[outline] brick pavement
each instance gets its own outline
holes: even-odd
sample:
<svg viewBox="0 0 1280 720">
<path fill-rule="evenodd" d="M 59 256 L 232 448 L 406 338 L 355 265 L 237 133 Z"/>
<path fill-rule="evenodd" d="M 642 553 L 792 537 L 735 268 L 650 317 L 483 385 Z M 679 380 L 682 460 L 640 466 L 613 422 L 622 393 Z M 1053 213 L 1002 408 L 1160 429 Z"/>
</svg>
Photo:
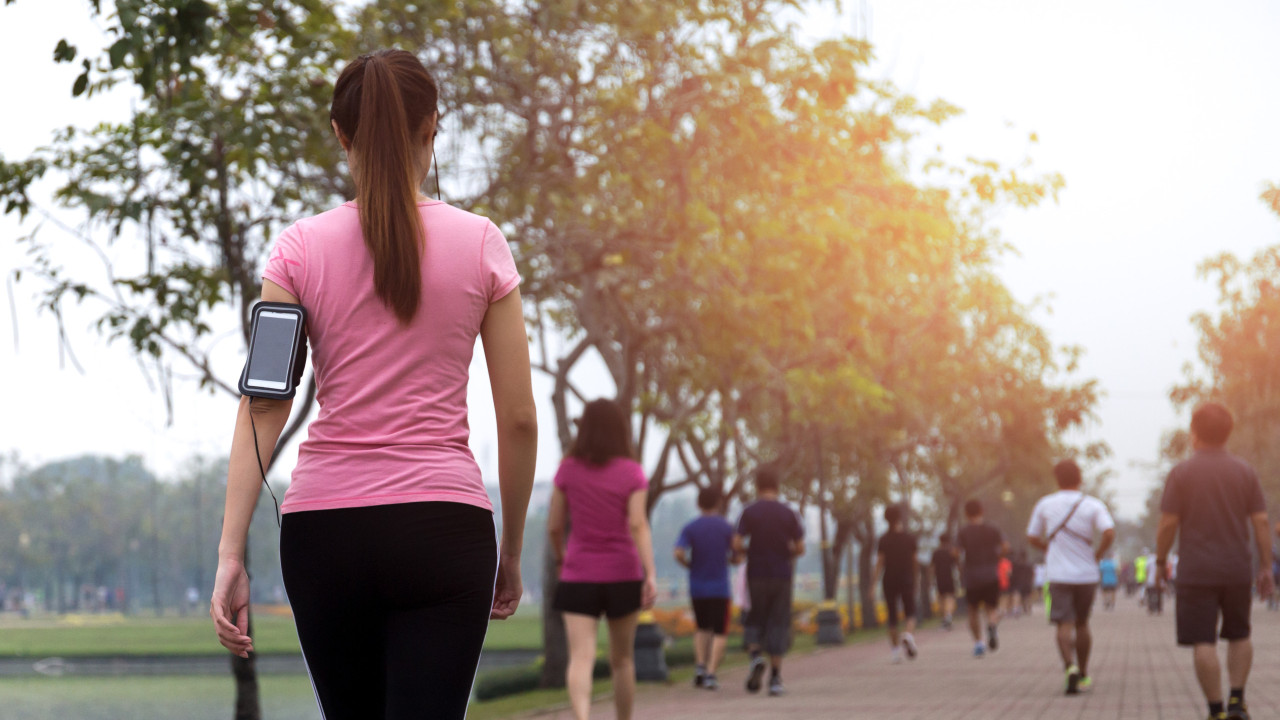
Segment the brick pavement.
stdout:
<svg viewBox="0 0 1280 720">
<path fill-rule="evenodd" d="M 875 642 L 824 650 L 789 659 L 783 673 L 789 695 L 777 699 L 744 692 L 745 667 L 721 672 L 722 690 L 713 693 L 684 686 L 642 687 L 637 701 L 635 720 L 742 720 L 786 718 L 858 720 L 864 718 L 975 720 L 982 718 L 1161 720 L 1205 718 L 1206 712 L 1193 675 L 1190 650 L 1175 647 L 1172 602 L 1166 602 L 1164 616 L 1149 616 L 1133 601 L 1122 597 L 1113 613 L 1096 610 L 1093 620 L 1095 643 L 1091 672 L 1095 685 L 1092 692 L 1069 698 L 1062 695 L 1062 673 L 1050 629 L 1039 609 L 1033 617 L 1007 620 L 1001 626 L 1001 650 L 982 659 L 973 659 L 967 625 L 958 624 L 951 633 L 932 628 L 918 633 L 919 660 L 899 665 L 890 665 L 887 643 Z M 1255 662 L 1246 697 L 1255 718 L 1280 718 L 1280 616 L 1257 603 L 1254 609 Z M 615 718 L 611 701 L 605 699 L 593 706 L 592 718 Z M 572 715 L 562 709 L 542 717 L 568 720 Z"/>
</svg>

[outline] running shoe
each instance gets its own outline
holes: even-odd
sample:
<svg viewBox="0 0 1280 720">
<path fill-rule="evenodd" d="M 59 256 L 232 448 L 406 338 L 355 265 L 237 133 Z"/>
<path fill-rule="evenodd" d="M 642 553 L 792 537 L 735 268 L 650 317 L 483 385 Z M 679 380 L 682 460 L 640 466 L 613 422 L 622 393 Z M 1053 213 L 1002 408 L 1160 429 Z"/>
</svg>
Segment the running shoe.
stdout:
<svg viewBox="0 0 1280 720">
<path fill-rule="evenodd" d="M 984 644 L 980 642 L 975 644 L 973 652 L 973 656 L 976 658 L 981 658 L 985 656 L 986 650 Z"/>
<path fill-rule="evenodd" d="M 695 671 L 695 675 L 693 681 L 694 687 L 699 688 L 704 686 L 706 675 L 705 667 L 697 666 Z"/>
<path fill-rule="evenodd" d="M 704 679 L 702 687 L 709 690 L 719 690 L 719 683 L 715 674 L 708 674 Z"/>
<path fill-rule="evenodd" d="M 1212 714 L 1208 715 L 1208 720 L 1227 720 L 1228 716 L 1225 712 L 1220 713 Z"/>
<path fill-rule="evenodd" d="M 903 635 L 902 644 L 909 659 L 913 660 L 917 657 L 918 649 L 912 634 L 907 633 Z"/>
<path fill-rule="evenodd" d="M 1251 716 L 1248 712 L 1247 707 L 1244 703 L 1231 702 L 1228 706 L 1225 717 L 1229 720 L 1250 720 Z"/>
<path fill-rule="evenodd" d="M 1078 690 L 1083 693 L 1092 690 L 1092 681 L 1091 676 L 1082 675 L 1078 684 Z"/>
<path fill-rule="evenodd" d="M 764 673 L 766 669 L 766 663 L 763 657 L 756 657 L 752 659 L 748 676 L 746 683 L 746 689 L 750 692 L 754 693 L 760 690 Z"/>
<path fill-rule="evenodd" d="M 1079 667 L 1073 664 L 1066 671 L 1066 682 L 1065 695 L 1071 695 L 1078 694 L 1081 677 Z"/>
<path fill-rule="evenodd" d="M 891 648 L 891 658 L 890 660 L 891 664 L 901 664 L 903 661 L 901 650 L 897 647 Z"/>
<path fill-rule="evenodd" d="M 771 696 L 775 697 L 784 695 L 786 691 L 780 677 L 775 675 L 771 678 L 768 693 Z"/>
<path fill-rule="evenodd" d="M 997 627 L 993 625 L 987 628 L 988 640 L 988 647 L 993 652 L 997 650 L 999 645 L 998 638 Z"/>
<path fill-rule="evenodd" d="M 952 621 L 951 617 L 947 616 L 942 619 L 941 625 L 942 629 L 949 631 L 952 629 Z"/>
</svg>

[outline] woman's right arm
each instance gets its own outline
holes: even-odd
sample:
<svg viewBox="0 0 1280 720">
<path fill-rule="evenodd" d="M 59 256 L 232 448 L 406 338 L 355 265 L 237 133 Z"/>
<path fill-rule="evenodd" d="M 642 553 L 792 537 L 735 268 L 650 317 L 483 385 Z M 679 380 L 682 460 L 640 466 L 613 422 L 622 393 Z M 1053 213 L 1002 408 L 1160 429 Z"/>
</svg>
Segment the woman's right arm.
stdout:
<svg viewBox="0 0 1280 720">
<path fill-rule="evenodd" d="M 514 613 L 522 593 L 520 561 L 527 510 L 534 477 L 537 445 L 537 420 L 532 388 L 527 334 L 519 290 L 515 289 L 489 306 L 481 327 L 481 335 L 489 373 L 496 417 L 499 452 L 499 482 L 503 523 L 498 575 L 492 617 L 502 620 Z"/>
</svg>

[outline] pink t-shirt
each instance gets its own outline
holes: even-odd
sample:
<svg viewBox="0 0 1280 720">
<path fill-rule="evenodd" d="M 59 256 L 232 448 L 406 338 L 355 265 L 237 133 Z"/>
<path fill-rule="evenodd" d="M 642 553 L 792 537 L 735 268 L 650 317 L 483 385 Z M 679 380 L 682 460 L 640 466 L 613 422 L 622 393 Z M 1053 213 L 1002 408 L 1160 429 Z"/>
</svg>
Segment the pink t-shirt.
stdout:
<svg viewBox="0 0 1280 720">
<path fill-rule="evenodd" d="M 570 582 L 610 583 L 643 580 L 644 574 L 640 559 L 629 529 L 628 500 L 634 492 L 647 489 L 647 480 L 640 464 L 630 459 L 617 458 L 602 466 L 594 466 L 572 457 L 563 459 L 554 480 L 555 486 L 566 495 L 570 529 L 560 580 Z"/>
<path fill-rule="evenodd" d="M 451 501 L 492 509 L 479 469 L 468 446 L 467 384 L 474 345 L 488 307 L 516 287 L 520 280 L 509 245 L 490 220 L 436 201 L 418 203 L 425 230 L 421 303 L 413 321 L 404 327 L 374 292 L 372 257 L 364 244 L 356 204 L 348 203 L 288 227 L 277 240 L 262 276 L 295 295 L 308 312 L 308 332 L 317 384 L 318 416 L 310 426 L 281 509 L 286 512 L 426 501 Z"/>
</svg>

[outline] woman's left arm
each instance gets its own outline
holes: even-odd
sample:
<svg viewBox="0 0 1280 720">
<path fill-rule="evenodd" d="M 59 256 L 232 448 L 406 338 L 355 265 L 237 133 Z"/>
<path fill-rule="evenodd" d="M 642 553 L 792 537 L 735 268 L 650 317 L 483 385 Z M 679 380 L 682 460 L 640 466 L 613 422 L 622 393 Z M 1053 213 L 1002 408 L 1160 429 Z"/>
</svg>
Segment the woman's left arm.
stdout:
<svg viewBox="0 0 1280 720">
<path fill-rule="evenodd" d="M 646 513 L 647 490 L 637 490 L 628 497 L 628 522 L 630 532 L 640 557 L 645 576 L 642 596 L 644 609 L 651 608 L 656 601 L 656 572 L 651 537 L 651 532 Z"/>
<path fill-rule="evenodd" d="M 220 642 L 235 654 L 245 657 L 253 650 L 252 640 L 248 635 L 249 582 L 244 563 L 248 530 L 263 482 L 253 430 L 257 432 L 256 444 L 261 453 L 261 468 L 269 467 L 278 440 L 289 418 L 293 401 L 242 397 L 237 412 L 230 456 L 222 534 L 218 550 L 219 560 L 211 603 L 210 613 Z M 298 304 L 298 299 L 271 281 L 264 280 L 262 300 Z"/>
</svg>

